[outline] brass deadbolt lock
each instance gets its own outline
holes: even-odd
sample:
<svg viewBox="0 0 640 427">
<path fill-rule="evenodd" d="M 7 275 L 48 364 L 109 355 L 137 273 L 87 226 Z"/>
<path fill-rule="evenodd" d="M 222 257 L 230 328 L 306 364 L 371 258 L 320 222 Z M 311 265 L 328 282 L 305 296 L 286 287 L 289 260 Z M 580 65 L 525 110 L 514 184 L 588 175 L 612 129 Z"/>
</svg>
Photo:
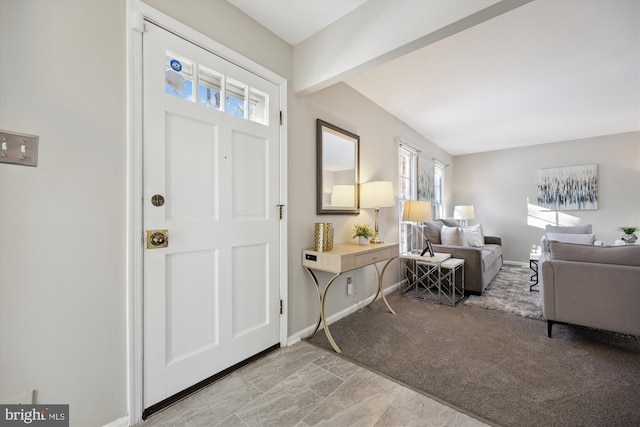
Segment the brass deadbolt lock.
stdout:
<svg viewBox="0 0 640 427">
<path fill-rule="evenodd" d="M 146 235 L 147 249 L 163 248 L 168 246 L 168 230 L 147 230 Z"/>
<path fill-rule="evenodd" d="M 154 206 L 159 207 L 164 205 L 165 200 L 163 196 L 159 194 L 152 195 L 151 202 Z"/>
</svg>

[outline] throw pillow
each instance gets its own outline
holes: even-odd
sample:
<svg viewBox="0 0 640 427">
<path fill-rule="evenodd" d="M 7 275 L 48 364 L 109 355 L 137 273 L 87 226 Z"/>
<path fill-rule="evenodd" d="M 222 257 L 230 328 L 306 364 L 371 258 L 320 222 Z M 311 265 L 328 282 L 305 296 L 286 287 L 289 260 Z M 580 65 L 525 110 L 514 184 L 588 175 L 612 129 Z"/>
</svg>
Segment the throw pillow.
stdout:
<svg viewBox="0 0 640 427">
<path fill-rule="evenodd" d="M 588 245 L 593 245 L 595 240 L 595 234 L 576 234 L 556 233 L 548 232 L 547 237 L 549 241 L 556 241 L 564 243 L 570 243 Z"/>
<path fill-rule="evenodd" d="M 443 225 L 451 227 L 459 227 L 460 225 L 457 220 L 453 219 L 439 219 L 437 220 L 443 223 Z"/>
<path fill-rule="evenodd" d="M 422 230 L 424 233 L 425 237 L 429 239 L 432 244 L 441 244 L 441 230 L 442 224 L 438 222 L 425 222 Z"/>
<path fill-rule="evenodd" d="M 462 228 L 465 239 L 468 246 L 475 247 L 484 247 L 484 237 L 482 227 L 480 223 L 476 225 Z"/>
<path fill-rule="evenodd" d="M 571 234 L 588 234 L 592 233 L 592 224 L 587 224 L 586 225 L 570 226 L 560 226 L 546 225 L 546 232 L 556 233 Z"/>
<path fill-rule="evenodd" d="M 443 245 L 463 246 L 467 246 L 463 231 L 460 227 L 450 227 L 446 225 L 442 227 L 441 234 L 441 241 Z"/>
</svg>

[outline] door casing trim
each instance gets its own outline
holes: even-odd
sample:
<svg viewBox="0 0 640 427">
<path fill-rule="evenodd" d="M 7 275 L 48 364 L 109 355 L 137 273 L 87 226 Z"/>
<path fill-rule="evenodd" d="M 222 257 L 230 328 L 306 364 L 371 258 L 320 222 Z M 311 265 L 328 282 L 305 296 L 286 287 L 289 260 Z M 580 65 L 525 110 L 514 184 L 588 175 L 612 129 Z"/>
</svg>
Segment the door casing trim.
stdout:
<svg viewBox="0 0 640 427">
<path fill-rule="evenodd" d="M 139 0 L 126 0 L 127 137 L 127 227 L 126 232 L 127 342 L 127 393 L 129 426 L 142 422 L 143 404 L 143 229 L 142 153 L 143 135 L 142 96 L 143 92 L 142 57 L 142 38 L 145 20 L 149 20 L 191 42 L 279 86 L 279 100 L 283 118 L 279 129 L 280 137 L 280 189 L 279 204 L 287 206 L 288 173 L 287 168 L 287 80 L 264 67 L 144 3 Z M 280 317 L 280 346 L 285 347 L 288 341 L 288 246 L 287 211 L 280 221 L 280 278 L 279 291 L 284 309 Z"/>
</svg>

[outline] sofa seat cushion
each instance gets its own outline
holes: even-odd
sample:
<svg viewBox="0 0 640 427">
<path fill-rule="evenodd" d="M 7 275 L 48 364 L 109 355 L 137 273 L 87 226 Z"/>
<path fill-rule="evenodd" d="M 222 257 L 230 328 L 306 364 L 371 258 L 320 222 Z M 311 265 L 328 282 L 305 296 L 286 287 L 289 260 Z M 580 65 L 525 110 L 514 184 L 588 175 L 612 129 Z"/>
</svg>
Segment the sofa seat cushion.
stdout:
<svg viewBox="0 0 640 427">
<path fill-rule="evenodd" d="M 640 266 L 640 245 L 610 246 L 604 247 L 566 243 L 550 241 L 550 256 L 552 260 L 575 261 L 602 264 L 610 264 L 636 266 Z"/>
<path fill-rule="evenodd" d="M 487 244 L 481 248 L 482 256 L 482 265 L 483 271 L 487 271 L 502 255 L 502 247 L 499 245 L 491 244 Z"/>
</svg>

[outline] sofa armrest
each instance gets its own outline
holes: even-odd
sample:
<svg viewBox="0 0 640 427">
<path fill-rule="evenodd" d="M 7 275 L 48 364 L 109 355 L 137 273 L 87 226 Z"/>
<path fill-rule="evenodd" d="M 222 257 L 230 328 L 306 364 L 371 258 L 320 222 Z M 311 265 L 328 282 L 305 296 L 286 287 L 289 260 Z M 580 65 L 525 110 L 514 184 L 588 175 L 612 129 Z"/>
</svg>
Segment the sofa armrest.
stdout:
<svg viewBox="0 0 640 427">
<path fill-rule="evenodd" d="M 555 289 L 555 281 L 553 264 L 550 261 L 549 257 L 543 253 L 539 259 L 538 264 L 538 275 L 540 298 L 542 303 L 543 315 L 546 320 L 556 320 L 555 308 L 556 306 L 555 298 L 556 294 Z"/>
<path fill-rule="evenodd" d="M 540 263 L 540 288 L 545 320 L 569 323 L 634 335 L 640 335 L 640 312 L 637 308 L 640 303 L 639 285 L 640 281 L 640 267 L 634 266 L 572 261 L 551 260 Z"/>
<path fill-rule="evenodd" d="M 484 236 L 484 240 L 485 244 L 493 244 L 502 246 L 501 245 L 501 238 L 496 236 Z"/>
</svg>

